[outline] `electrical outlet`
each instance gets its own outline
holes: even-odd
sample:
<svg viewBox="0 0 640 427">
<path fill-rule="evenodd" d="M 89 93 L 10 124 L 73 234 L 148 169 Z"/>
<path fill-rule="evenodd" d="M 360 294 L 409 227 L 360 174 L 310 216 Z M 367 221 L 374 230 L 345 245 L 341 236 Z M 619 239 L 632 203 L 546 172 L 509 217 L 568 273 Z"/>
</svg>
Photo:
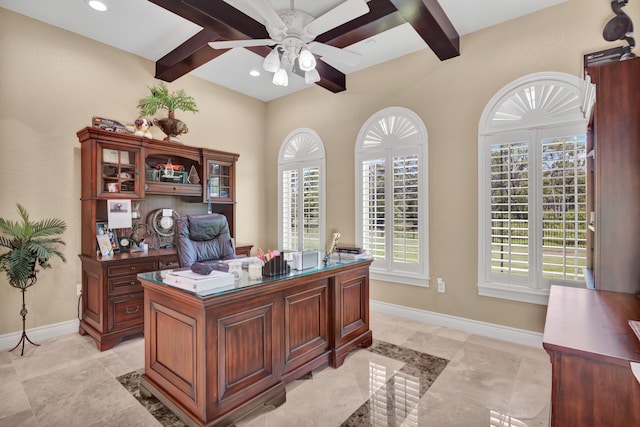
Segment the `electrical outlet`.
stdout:
<svg viewBox="0 0 640 427">
<path fill-rule="evenodd" d="M 445 280 L 444 282 L 443 278 L 437 278 L 438 288 L 438 292 L 441 293 L 445 293 Z"/>
<path fill-rule="evenodd" d="M 82 284 L 77 284 L 77 296 L 81 296 L 82 294 Z"/>
</svg>

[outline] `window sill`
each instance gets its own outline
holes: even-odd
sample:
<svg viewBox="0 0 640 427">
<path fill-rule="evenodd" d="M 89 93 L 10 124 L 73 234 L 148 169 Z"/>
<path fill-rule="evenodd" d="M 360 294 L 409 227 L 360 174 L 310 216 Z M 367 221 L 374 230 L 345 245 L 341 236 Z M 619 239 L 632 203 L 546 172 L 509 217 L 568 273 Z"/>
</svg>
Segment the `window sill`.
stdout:
<svg viewBox="0 0 640 427">
<path fill-rule="evenodd" d="M 390 272 L 382 270 L 377 270 L 373 268 L 370 268 L 370 279 L 384 281 L 388 282 L 405 284 L 415 286 L 425 287 L 429 287 L 429 279 L 428 275 L 420 276 L 406 273 L 404 274 L 396 272 Z"/>
<path fill-rule="evenodd" d="M 531 289 L 520 286 L 517 286 L 505 284 L 485 284 L 478 284 L 478 292 L 480 296 L 484 296 L 504 299 L 542 305 L 547 305 L 549 297 L 549 289 Z"/>
</svg>

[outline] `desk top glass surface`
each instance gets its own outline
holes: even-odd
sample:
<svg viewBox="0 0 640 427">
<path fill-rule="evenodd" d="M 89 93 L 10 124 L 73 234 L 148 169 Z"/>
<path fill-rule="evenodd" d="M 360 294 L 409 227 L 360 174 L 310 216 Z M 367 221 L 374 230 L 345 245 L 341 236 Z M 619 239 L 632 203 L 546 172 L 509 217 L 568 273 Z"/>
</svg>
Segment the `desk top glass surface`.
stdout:
<svg viewBox="0 0 640 427">
<path fill-rule="evenodd" d="M 326 263 L 320 261 L 317 267 L 303 270 L 296 270 L 292 268 L 289 273 L 275 276 L 262 276 L 256 279 L 251 279 L 247 270 L 244 265 L 238 277 L 235 278 L 233 287 L 226 286 L 219 289 L 213 289 L 200 292 L 194 292 L 167 284 L 163 280 L 170 272 L 174 272 L 180 270 L 190 270 L 189 268 L 155 271 L 138 274 L 139 278 L 158 284 L 173 288 L 200 297 L 207 297 L 229 293 L 239 290 L 256 286 L 260 286 L 275 282 L 294 278 L 309 275 L 320 272 L 332 270 L 349 265 L 365 264 L 371 261 L 371 259 L 346 259 L 329 258 Z M 218 269 L 222 271 L 227 271 L 227 266 L 220 262 Z M 241 261 L 244 259 L 240 258 L 236 261 Z"/>
</svg>

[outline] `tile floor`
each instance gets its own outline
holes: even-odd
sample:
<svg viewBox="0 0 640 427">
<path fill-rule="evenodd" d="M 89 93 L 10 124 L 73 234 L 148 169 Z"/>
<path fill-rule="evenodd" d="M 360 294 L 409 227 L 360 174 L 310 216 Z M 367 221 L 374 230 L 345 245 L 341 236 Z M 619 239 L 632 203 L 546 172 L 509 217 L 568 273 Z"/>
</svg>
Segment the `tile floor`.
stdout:
<svg viewBox="0 0 640 427">
<path fill-rule="evenodd" d="M 369 408 L 369 418 L 354 425 L 393 426 L 535 427 L 548 425 L 551 379 L 551 366 L 547 354 L 541 349 L 506 342 L 379 313 L 371 312 L 371 323 L 374 339 L 449 360 L 446 367 L 427 391 L 420 398 L 419 393 L 411 395 L 410 378 L 397 374 L 405 363 L 373 351 L 358 349 L 350 354 L 342 367 L 337 370 L 327 367 L 314 372 L 313 379 L 295 381 L 287 386 L 287 402 L 276 410 L 258 412 L 238 422 L 238 427 L 340 426 L 367 401 Z M 16 352 L 0 351 L 0 427 L 35 426 L 161 426 L 115 378 L 126 373 L 144 369 L 144 337 L 138 336 L 127 340 L 104 352 L 99 352 L 90 338 L 73 334 L 42 342 L 40 347 L 26 346 L 23 358 Z M 390 406 L 379 403 L 380 388 L 395 374 L 394 414 L 389 413 Z M 402 393 L 397 393 L 398 383 L 402 383 Z"/>
</svg>

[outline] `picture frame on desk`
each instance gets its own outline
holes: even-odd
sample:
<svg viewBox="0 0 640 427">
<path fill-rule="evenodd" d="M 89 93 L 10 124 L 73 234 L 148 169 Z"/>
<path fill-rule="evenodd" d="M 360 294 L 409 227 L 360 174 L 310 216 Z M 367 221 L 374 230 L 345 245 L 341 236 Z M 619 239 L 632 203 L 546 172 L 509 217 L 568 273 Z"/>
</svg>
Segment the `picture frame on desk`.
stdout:
<svg viewBox="0 0 640 427">
<path fill-rule="evenodd" d="M 119 252 L 120 250 L 119 240 L 117 235 L 114 230 L 108 227 L 108 222 L 96 222 L 96 236 L 104 235 L 108 236 L 111 243 L 112 252 Z"/>
</svg>

